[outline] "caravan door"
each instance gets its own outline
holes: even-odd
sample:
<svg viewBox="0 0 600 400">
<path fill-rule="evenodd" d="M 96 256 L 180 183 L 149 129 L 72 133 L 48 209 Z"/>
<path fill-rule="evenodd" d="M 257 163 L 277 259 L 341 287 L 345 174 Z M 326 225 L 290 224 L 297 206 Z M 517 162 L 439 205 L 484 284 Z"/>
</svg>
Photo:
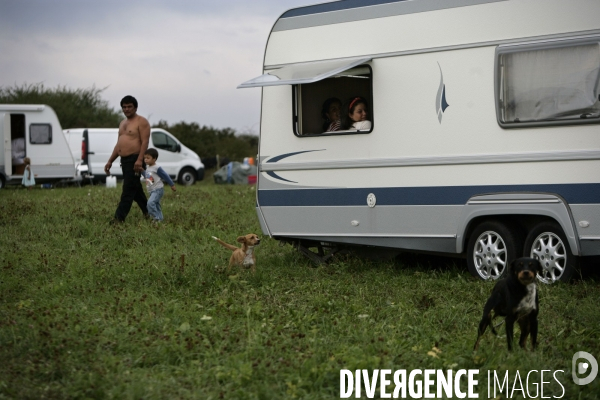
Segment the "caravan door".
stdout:
<svg viewBox="0 0 600 400">
<path fill-rule="evenodd" d="M 12 168 L 11 133 L 11 118 L 9 113 L 5 113 L 1 115 L 1 121 L 3 129 L 3 148 L 4 162 L 3 164 L 6 177 L 12 175 Z"/>
</svg>

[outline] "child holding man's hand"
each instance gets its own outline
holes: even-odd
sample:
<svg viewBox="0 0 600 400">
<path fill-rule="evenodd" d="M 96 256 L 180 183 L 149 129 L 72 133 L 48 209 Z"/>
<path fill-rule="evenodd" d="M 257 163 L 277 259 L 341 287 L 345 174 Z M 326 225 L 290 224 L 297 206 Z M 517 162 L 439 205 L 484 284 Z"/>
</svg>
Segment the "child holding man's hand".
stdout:
<svg viewBox="0 0 600 400">
<path fill-rule="evenodd" d="M 176 191 L 175 184 L 169 176 L 156 162 L 158 155 L 158 151 L 153 148 L 148 148 L 143 156 L 147 167 L 143 174 L 146 180 L 146 184 L 149 194 L 149 198 L 147 204 L 149 215 L 153 218 L 153 222 L 158 223 L 164 220 L 160 201 L 164 194 L 164 188 L 163 180 L 171 187 L 172 191 Z"/>
</svg>

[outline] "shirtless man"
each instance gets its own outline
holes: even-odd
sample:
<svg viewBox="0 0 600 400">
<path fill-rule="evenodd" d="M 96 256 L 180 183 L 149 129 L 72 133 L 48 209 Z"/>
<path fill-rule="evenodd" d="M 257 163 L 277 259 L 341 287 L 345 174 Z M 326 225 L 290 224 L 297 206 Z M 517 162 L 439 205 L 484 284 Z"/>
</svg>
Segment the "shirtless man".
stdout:
<svg viewBox="0 0 600 400">
<path fill-rule="evenodd" d="M 146 195 L 140 181 L 140 174 L 144 167 L 143 159 L 144 154 L 148 147 L 150 134 L 150 125 L 147 119 L 137 114 L 138 102 L 133 96 L 125 96 L 121 101 L 121 107 L 126 119 L 120 123 L 117 143 L 104 169 L 106 174 L 110 176 L 110 169 L 115 159 L 120 156 L 121 165 L 123 176 L 123 188 L 121 198 L 114 217 L 113 222 L 123 222 L 128 214 L 134 200 L 141 209 L 144 216 L 148 215 Z"/>
</svg>

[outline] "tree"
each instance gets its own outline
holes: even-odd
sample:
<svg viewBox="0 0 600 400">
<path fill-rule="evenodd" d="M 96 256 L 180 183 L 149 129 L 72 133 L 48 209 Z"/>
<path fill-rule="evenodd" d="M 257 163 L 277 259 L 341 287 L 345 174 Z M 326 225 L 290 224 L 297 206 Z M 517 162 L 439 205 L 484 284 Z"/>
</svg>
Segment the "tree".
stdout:
<svg viewBox="0 0 600 400">
<path fill-rule="evenodd" d="M 88 127 L 103 128 L 117 128 L 124 117 L 122 113 L 109 107 L 108 102 L 101 98 L 101 94 L 106 88 L 98 89 L 94 86 L 87 89 L 70 89 L 65 86 L 59 86 L 55 89 L 47 88 L 41 83 L 9 87 L 0 87 L 0 104 L 46 104 L 53 108 L 56 113 L 63 128 L 84 128 Z"/>
</svg>

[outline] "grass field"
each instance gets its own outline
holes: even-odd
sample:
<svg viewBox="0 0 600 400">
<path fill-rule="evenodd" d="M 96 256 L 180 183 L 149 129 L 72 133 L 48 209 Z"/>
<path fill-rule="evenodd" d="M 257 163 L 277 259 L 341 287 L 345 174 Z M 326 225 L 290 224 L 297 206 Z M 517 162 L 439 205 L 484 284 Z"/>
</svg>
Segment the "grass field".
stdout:
<svg viewBox="0 0 600 400">
<path fill-rule="evenodd" d="M 391 261 L 371 261 L 345 256 L 316 269 L 290 246 L 283 246 L 266 236 L 257 251 L 257 273 L 225 269 L 230 253 L 209 238 L 213 235 L 233 244 L 237 235 L 260 231 L 254 210 L 255 188 L 246 186 L 217 186 L 205 181 L 192 187 L 179 187 L 177 193 L 166 193 L 162 203 L 166 222 L 156 227 L 144 220 L 135 204 L 124 225 L 109 226 L 121 191 L 100 186 L 28 191 L 13 186 L 0 191 L 0 398 L 105 399 L 328 399 L 340 397 L 340 369 L 407 369 L 479 369 L 479 398 L 487 398 L 487 371 L 496 371 L 502 378 L 508 370 L 513 398 L 530 397 L 518 388 L 517 370 L 524 386 L 530 370 L 557 370 L 558 383 L 548 372 L 544 378 L 544 396 L 571 399 L 600 399 L 600 377 L 586 387 L 573 384 L 570 362 L 575 351 L 584 350 L 600 358 L 600 285 L 596 274 L 570 283 L 540 287 L 540 332 L 537 352 L 507 351 L 503 326 L 498 337 L 487 332 L 477 353 L 472 350 L 481 311 L 494 283 L 473 280 L 460 260 L 409 256 Z M 532 397 L 540 384 L 540 374 L 531 374 L 528 389 Z"/>
</svg>

